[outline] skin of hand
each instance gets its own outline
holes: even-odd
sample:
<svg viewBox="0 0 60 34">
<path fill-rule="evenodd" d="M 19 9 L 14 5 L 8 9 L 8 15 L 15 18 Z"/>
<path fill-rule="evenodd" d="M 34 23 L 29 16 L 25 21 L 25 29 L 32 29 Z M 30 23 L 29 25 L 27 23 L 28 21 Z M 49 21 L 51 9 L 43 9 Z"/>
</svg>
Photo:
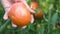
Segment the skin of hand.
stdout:
<svg viewBox="0 0 60 34">
<path fill-rule="evenodd" d="M 8 19 L 8 13 L 12 4 L 16 2 L 23 2 L 27 7 L 30 11 L 32 13 L 36 13 L 28 6 L 28 5 L 26 1 L 24 0 L 1 0 L 1 2 L 5 10 L 5 15 L 4 13 L 3 19 L 6 20 Z M 31 21 L 29 22 L 33 23 L 34 21 L 34 19 L 33 14 L 31 14 Z M 12 23 L 13 28 L 14 27 L 16 27 L 18 26 Z M 22 27 L 23 29 L 27 27 L 25 26 Z"/>
</svg>

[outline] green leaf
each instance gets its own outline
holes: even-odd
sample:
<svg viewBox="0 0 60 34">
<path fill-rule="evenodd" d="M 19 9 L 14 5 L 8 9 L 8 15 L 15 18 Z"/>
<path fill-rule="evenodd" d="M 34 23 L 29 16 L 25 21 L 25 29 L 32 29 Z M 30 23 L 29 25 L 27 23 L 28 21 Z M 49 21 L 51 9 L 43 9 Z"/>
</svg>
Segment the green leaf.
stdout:
<svg viewBox="0 0 60 34">
<path fill-rule="evenodd" d="M 29 29 L 33 31 L 35 30 L 34 27 L 34 25 L 33 24 L 29 24 L 28 26 L 28 30 Z"/>
<path fill-rule="evenodd" d="M 3 24 L 0 28 L 0 32 L 2 32 L 8 24 L 10 21 L 10 19 L 9 19 L 4 23 L 6 24 Z"/>
<path fill-rule="evenodd" d="M 0 19 L 3 17 L 4 11 L 3 7 L 0 1 Z"/>
<path fill-rule="evenodd" d="M 39 12 L 39 10 L 37 9 L 35 9 L 35 14 L 38 14 Z"/>
<path fill-rule="evenodd" d="M 37 34 L 44 34 L 45 28 L 45 26 L 46 25 L 42 24 L 38 26 L 37 29 Z"/>
<path fill-rule="evenodd" d="M 50 32 L 49 34 L 60 34 L 60 28 L 56 29 Z"/>
<path fill-rule="evenodd" d="M 44 29 L 45 25 L 41 25 L 40 30 L 40 34 L 44 34 L 45 28 Z"/>
<path fill-rule="evenodd" d="M 55 13 L 52 17 L 51 23 L 53 26 L 54 27 L 57 21 L 58 15 L 58 13 Z"/>
<path fill-rule="evenodd" d="M 28 4 L 29 5 L 31 1 L 32 0 L 26 0 L 26 1 Z"/>
<path fill-rule="evenodd" d="M 48 34 L 51 30 L 52 32 L 51 20 L 51 14 L 52 16 L 51 12 L 52 13 L 53 4 L 51 4 L 49 8 L 48 19 Z"/>
<path fill-rule="evenodd" d="M 51 21 L 52 22 L 50 22 L 48 27 L 50 28 L 47 30 L 51 30 L 48 32 L 53 31 L 54 28 L 57 21 L 58 15 L 58 13 L 56 13 L 52 16 Z"/>
</svg>

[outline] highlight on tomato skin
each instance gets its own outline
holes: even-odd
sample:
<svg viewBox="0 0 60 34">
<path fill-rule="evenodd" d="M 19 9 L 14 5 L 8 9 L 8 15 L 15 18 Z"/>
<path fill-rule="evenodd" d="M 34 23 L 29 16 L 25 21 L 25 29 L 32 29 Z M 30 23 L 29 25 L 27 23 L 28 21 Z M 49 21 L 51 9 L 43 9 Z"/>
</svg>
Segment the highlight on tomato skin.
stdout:
<svg viewBox="0 0 60 34">
<path fill-rule="evenodd" d="M 29 24 L 31 18 L 30 15 L 30 10 L 27 9 L 24 3 L 20 2 L 21 3 L 16 3 L 12 5 L 10 10 L 8 14 L 9 17 L 14 24 L 18 26 L 27 26 L 25 25 Z"/>
<path fill-rule="evenodd" d="M 39 6 L 40 5 L 36 2 L 31 2 L 30 5 L 30 7 L 34 10 L 38 8 Z"/>
</svg>

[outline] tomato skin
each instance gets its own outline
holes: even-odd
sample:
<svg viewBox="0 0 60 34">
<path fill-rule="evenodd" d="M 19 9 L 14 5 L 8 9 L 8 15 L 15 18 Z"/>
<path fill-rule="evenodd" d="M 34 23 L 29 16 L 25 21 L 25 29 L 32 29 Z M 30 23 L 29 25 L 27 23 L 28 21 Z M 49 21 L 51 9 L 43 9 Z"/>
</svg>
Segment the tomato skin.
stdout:
<svg viewBox="0 0 60 34">
<path fill-rule="evenodd" d="M 34 14 L 35 16 L 35 18 L 42 18 L 43 17 L 43 13 L 41 8 L 39 6 L 38 2 L 31 2 L 31 8 L 34 10 L 38 9 L 38 14 Z"/>
<path fill-rule="evenodd" d="M 35 18 L 42 18 L 43 17 L 43 13 L 41 9 L 40 9 L 38 14 L 35 15 Z"/>
<path fill-rule="evenodd" d="M 30 16 L 30 12 L 26 7 L 24 3 L 20 2 L 21 3 L 16 3 L 12 5 L 10 10 L 8 14 L 9 18 L 13 21 L 12 22 L 18 26 L 23 26 L 27 25 L 30 21 L 31 17 Z"/>
<path fill-rule="evenodd" d="M 39 7 L 37 2 L 31 2 L 31 4 L 30 5 L 33 10 L 37 9 Z"/>
</svg>

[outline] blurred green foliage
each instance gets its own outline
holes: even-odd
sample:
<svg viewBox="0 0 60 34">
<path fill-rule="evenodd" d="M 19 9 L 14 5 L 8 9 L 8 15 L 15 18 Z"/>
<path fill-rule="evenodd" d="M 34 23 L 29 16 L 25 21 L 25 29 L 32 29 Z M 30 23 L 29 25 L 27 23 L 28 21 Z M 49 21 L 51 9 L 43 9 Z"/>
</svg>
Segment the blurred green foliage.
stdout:
<svg viewBox="0 0 60 34">
<path fill-rule="evenodd" d="M 20 27 L 14 28 L 12 27 L 11 22 L 9 19 L 5 21 L 4 22 L 3 17 L 5 12 L 3 7 L 0 1 L 0 34 L 60 34 L 60 0 L 38 0 L 36 1 L 40 4 L 39 5 L 42 9 L 44 14 L 42 19 L 35 19 L 34 23 L 32 24 L 28 24 L 27 28 L 25 29 L 21 29 Z M 26 0 L 29 5 L 32 1 L 33 0 Z"/>
</svg>

